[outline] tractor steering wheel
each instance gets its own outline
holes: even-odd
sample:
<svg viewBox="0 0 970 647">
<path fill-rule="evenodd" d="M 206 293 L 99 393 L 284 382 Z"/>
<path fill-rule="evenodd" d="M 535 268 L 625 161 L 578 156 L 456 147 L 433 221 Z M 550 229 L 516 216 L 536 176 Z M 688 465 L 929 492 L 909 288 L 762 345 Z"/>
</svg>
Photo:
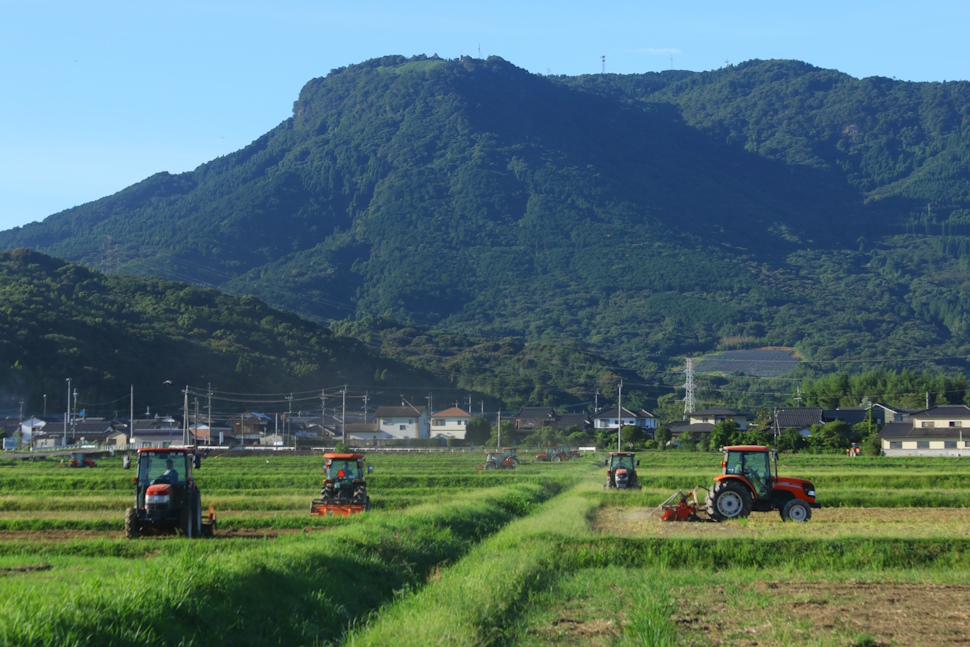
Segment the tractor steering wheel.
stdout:
<svg viewBox="0 0 970 647">
<path fill-rule="evenodd" d="M 161 475 L 152 480 L 150 484 L 152 485 L 163 484 L 167 484 L 172 485 L 171 481 L 167 475 Z"/>
</svg>

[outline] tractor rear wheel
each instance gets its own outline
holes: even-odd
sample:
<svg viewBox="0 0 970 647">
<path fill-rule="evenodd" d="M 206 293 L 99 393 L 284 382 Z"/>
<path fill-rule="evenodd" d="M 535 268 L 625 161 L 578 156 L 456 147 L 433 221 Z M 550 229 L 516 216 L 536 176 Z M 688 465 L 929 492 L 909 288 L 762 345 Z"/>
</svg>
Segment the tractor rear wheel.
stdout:
<svg viewBox="0 0 970 647">
<path fill-rule="evenodd" d="M 745 486 L 737 482 L 728 480 L 716 483 L 709 493 L 707 500 L 707 511 L 710 518 L 716 521 L 748 517 L 752 509 L 752 496 Z"/>
<path fill-rule="evenodd" d="M 552 462 L 561 462 L 561 459 L 559 455 L 557 455 L 552 458 Z"/>
<path fill-rule="evenodd" d="M 485 464 L 484 469 L 487 470 L 492 470 L 496 469 L 496 465 L 493 461 L 489 461 Z"/>
<path fill-rule="evenodd" d="M 140 531 L 140 526 L 138 518 L 138 514 L 136 508 L 132 507 L 127 510 L 125 516 L 125 537 L 128 539 L 135 539 L 139 537 Z"/>
<path fill-rule="evenodd" d="M 519 461 L 518 461 L 517 457 L 513 456 L 509 458 L 509 461 L 513 467 L 518 465 Z"/>
<path fill-rule="evenodd" d="M 367 501 L 367 497 L 365 488 L 361 487 L 356 488 L 352 498 L 352 503 L 355 505 L 366 505 Z"/>
<path fill-rule="evenodd" d="M 783 520 L 797 522 L 806 522 L 811 519 L 811 509 L 809 505 L 802 501 L 797 499 L 792 499 L 785 504 L 781 512 Z"/>
</svg>

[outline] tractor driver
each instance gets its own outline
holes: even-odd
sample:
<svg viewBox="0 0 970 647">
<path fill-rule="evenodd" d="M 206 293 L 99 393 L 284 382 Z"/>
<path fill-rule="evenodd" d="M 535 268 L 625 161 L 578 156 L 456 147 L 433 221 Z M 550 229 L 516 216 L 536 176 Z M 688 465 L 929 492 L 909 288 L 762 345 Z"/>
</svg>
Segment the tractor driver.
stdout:
<svg viewBox="0 0 970 647">
<path fill-rule="evenodd" d="M 340 479 L 351 478 L 355 478 L 355 467 L 353 463 L 349 461 L 345 461 L 342 467 L 338 470 L 336 478 Z"/>
<path fill-rule="evenodd" d="M 168 480 L 172 484 L 177 484 L 179 481 L 178 473 L 176 469 L 174 469 L 174 463 L 171 458 L 167 458 L 165 462 L 167 470 L 163 473 L 162 477 Z"/>
</svg>

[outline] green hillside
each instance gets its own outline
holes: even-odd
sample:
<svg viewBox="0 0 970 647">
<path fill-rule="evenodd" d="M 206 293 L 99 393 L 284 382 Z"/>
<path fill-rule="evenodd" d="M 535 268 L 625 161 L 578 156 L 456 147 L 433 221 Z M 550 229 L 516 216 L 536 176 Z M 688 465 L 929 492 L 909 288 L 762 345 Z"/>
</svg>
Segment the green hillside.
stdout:
<svg viewBox="0 0 970 647">
<path fill-rule="evenodd" d="M 548 344 L 601 358 L 587 383 L 606 380 L 608 364 L 649 376 L 681 366 L 684 357 L 715 349 L 795 345 L 815 372 L 877 364 L 928 369 L 966 366 L 970 309 L 967 254 L 970 250 L 969 84 L 860 79 L 793 61 L 755 61 L 711 72 L 547 77 L 530 74 L 498 58 L 450 60 L 390 56 L 337 70 L 306 84 L 294 105 L 293 116 L 242 150 L 178 175 L 159 174 L 109 197 L 49 217 L 45 221 L 0 233 L 0 249 L 24 246 L 116 274 L 156 275 L 250 295 L 318 322 L 355 321 L 353 332 L 394 353 L 410 329 L 464 335 L 457 345 L 416 343 L 407 361 L 440 370 L 500 340 Z M 572 372 L 550 367 L 560 383 L 572 380 Z M 398 322 L 365 331 L 371 321 Z"/>
<path fill-rule="evenodd" d="M 41 412 L 43 393 L 51 394 L 51 411 L 61 411 L 66 378 L 71 377 L 91 415 L 127 414 L 129 388 L 135 387 L 139 409 L 165 407 L 165 413 L 181 408 L 180 385 L 204 386 L 209 384 L 223 392 L 274 394 L 311 391 L 311 409 L 318 401 L 312 390 L 348 384 L 356 390 L 369 389 L 376 398 L 389 387 L 397 398 L 401 384 L 447 387 L 447 382 L 434 375 L 376 355 L 363 344 L 331 333 L 294 315 L 273 310 L 251 297 L 237 297 L 162 279 L 106 275 L 22 248 L 0 254 L 0 392 L 24 397 L 27 412 Z M 161 384 L 167 379 L 175 386 L 169 390 Z M 285 411 L 282 401 L 274 408 Z"/>
</svg>

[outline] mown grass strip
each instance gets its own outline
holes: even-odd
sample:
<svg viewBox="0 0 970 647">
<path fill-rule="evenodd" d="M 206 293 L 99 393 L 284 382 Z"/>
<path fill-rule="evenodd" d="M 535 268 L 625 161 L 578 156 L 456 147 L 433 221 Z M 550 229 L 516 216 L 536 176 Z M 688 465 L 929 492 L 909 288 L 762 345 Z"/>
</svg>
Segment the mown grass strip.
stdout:
<svg viewBox="0 0 970 647">
<path fill-rule="evenodd" d="M 876 571 L 891 569 L 970 569 L 970 538 L 930 538 L 908 539 L 898 538 L 768 539 L 734 538 L 729 539 L 661 538 L 624 538 L 603 536 L 592 540 L 564 540 L 559 547 L 562 563 L 570 568 L 601 568 L 605 566 L 721 569 L 734 568 L 763 568 L 780 567 L 801 570 L 843 570 Z"/>
<path fill-rule="evenodd" d="M 67 542 L 59 544 L 37 542 L 8 551 L 3 565 L 45 562 L 52 569 L 0 579 L 0 644 L 58 645 L 229 644 L 248 645 L 324 643 L 339 639 L 349 626 L 403 592 L 419 589 L 436 566 L 458 561 L 471 547 L 561 489 L 553 481 L 544 486 L 528 485 L 458 494 L 441 503 L 398 514 L 367 514 L 325 533 L 288 535 L 272 541 L 252 540 L 205 541 L 165 540 Z M 147 555 L 149 559 L 115 559 Z"/>
</svg>

